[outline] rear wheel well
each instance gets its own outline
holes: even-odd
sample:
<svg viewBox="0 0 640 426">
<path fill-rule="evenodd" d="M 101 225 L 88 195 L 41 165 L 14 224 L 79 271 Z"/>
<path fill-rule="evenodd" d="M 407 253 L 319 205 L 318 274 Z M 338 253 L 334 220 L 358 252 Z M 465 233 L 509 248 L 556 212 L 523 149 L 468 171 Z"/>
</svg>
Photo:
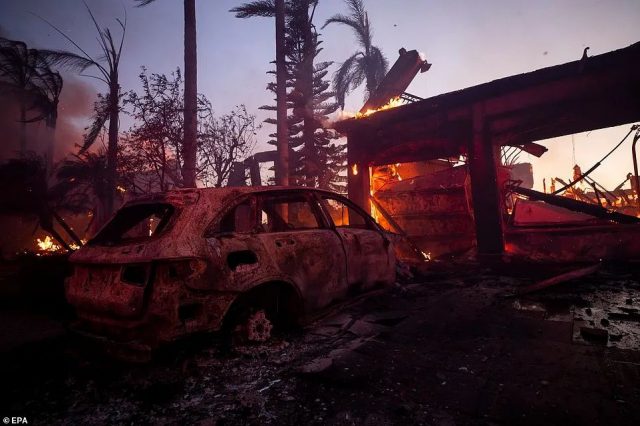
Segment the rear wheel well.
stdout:
<svg viewBox="0 0 640 426">
<path fill-rule="evenodd" d="M 224 328 L 228 330 L 232 329 L 248 312 L 259 310 L 264 310 L 269 315 L 270 319 L 278 329 L 284 329 L 294 327 L 298 325 L 303 313 L 302 300 L 297 290 L 289 283 L 277 281 L 260 284 L 254 287 L 238 296 L 229 309 L 225 317 Z"/>
</svg>

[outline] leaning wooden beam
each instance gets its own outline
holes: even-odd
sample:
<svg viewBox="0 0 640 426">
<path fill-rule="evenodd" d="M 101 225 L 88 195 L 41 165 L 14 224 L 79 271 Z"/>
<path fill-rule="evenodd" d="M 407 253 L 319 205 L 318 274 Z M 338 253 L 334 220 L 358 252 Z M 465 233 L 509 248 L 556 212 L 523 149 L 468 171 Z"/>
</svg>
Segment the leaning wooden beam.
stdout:
<svg viewBox="0 0 640 426">
<path fill-rule="evenodd" d="M 553 277 L 519 289 L 516 292 L 517 295 L 521 295 L 531 293 L 537 291 L 572 280 L 593 274 L 600 268 L 601 264 L 600 263 L 587 267 L 575 270 L 562 274 Z"/>
<path fill-rule="evenodd" d="M 640 218 L 612 211 L 597 205 L 591 204 L 565 197 L 544 193 L 530 189 L 509 185 L 508 189 L 518 194 L 526 196 L 531 199 L 543 201 L 550 204 L 591 215 L 599 218 L 625 224 L 640 223 Z"/>
<path fill-rule="evenodd" d="M 80 238 L 78 236 L 73 230 L 56 211 L 52 211 L 52 215 L 65 231 L 74 241 L 80 247 L 84 245 Z"/>
<path fill-rule="evenodd" d="M 383 207 L 374 196 L 370 196 L 370 201 L 374 206 L 381 214 L 384 218 L 396 231 L 398 233 L 406 237 L 406 232 L 402 228 L 393 218 Z"/>
<path fill-rule="evenodd" d="M 411 249 L 415 252 L 418 257 L 422 259 L 426 259 L 425 255 L 420 249 L 397 222 L 393 218 L 389 212 L 387 212 L 374 196 L 370 196 L 370 201 L 374 206 L 382 215 L 387 221 L 405 240 Z"/>
</svg>

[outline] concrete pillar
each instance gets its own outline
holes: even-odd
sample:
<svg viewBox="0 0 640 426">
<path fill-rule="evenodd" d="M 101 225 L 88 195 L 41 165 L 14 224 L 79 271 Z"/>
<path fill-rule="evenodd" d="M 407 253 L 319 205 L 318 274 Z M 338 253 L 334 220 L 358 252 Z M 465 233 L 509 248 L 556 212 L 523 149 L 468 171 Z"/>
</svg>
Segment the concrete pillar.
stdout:
<svg viewBox="0 0 640 426">
<path fill-rule="evenodd" d="M 473 117 L 472 136 L 468 148 L 468 162 L 471 180 L 471 186 L 476 232 L 478 255 L 494 255 L 501 254 L 504 250 L 504 240 L 502 224 L 502 210 L 500 202 L 500 190 L 497 180 L 497 164 L 494 147 L 486 132 L 486 125 L 482 105 L 473 106 Z"/>
<path fill-rule="evenodd" d="M 369 164 L 356 154 L 356 145 L 353 134 L 348 136 L 348 150 L 347 154 L 348 164 L 348 183 L 347 187 L 348 193 L 348 198 L 368 212 L 371 211 L 369 198 L 370 190 Z"/>
</svg>

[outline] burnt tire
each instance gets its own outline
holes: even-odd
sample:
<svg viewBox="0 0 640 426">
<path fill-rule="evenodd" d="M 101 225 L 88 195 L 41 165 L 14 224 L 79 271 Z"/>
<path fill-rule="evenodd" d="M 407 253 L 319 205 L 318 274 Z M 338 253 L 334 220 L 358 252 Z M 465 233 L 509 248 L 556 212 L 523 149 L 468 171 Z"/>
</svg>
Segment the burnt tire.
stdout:
<svg viewBox="0 0 640 426">
<path fill-rule="evenodd" d="M 272 338 L 274 330 L 274 324 L 264 309 L 259 309 L 243 315 L 243 319 L 237 323 L 233 331 L 233 344 L 260 344 L 268 342 Z"/>
<path fill-rule="evenodd" d="M 291 290 L 277 286 L 266 286 L 262 288 L 258 288 L 239 297 L 229 311 L 223 330 L 226 346 L 231 347 L 236 345 L 257 344 L 263 344 L 273 340 L 273 336 L 278 336 L 296 326 L 299 318 L 296 300 Z"/>
</svg>

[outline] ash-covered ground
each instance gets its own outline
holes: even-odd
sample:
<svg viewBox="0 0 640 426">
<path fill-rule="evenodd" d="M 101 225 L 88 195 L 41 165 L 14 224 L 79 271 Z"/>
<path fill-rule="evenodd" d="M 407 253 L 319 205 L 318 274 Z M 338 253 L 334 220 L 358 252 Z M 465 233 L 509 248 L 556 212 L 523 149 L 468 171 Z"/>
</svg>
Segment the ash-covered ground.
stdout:
<svg viewBox="0 0 640 426">
<path fill-rule="evenodd" d="M 2 416 L 27 416 L 30 424 L 412 424 L 452 425 L 457 424 L 575 424 L 640 425 L 640 273 L 627 267 L 603 268 L 594 274 L 521 297 L 512 296 L 518 288 L 558 272 L 539 268 L 516 267 L 489 269 L 473 263 L 433 264 L 430 272 L 407 283 L 363 297 L 337 308 L 301 331 L 280 337 L 268 345 L 242 347 L 225 353 L 212 337 L 167 348 L 148 364 L 123 364 L 105 358 L 72 340 L 56 320 L 9 308 L 2 312 L 3 323 L 1 372 L 3 379 Z"/>
</svg>

